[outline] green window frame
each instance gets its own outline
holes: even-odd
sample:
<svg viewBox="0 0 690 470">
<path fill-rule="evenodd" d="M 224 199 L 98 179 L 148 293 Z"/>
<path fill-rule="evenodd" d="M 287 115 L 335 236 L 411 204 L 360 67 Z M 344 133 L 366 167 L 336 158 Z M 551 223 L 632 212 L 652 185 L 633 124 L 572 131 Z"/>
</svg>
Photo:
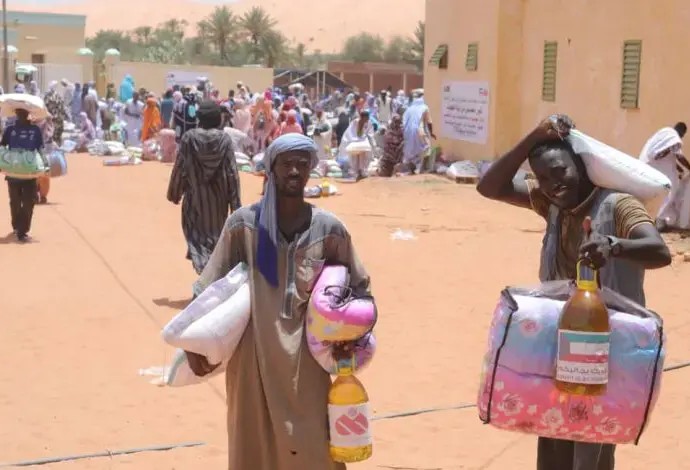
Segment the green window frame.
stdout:
<svg viewBox="0 0 690 470">
<path fill-rule="evenodd" d="M 477 42 L 468 43 L 465 67 L 467 71 L 478 71 L 478 59 L 479 43 Z"/>
<path fill-rule="evenodd" d="M 623 46 L 623 60 L 620 99 L 620 106 L 624 109 L 639 109 L 639 96 L 641 64 L 642 40 L 626 40 Z"/>
<path fill-rule="evenodd" d="M 448 65 L 448 44 L 440 44 L 436 49 L 432 55 L 429 60 L 429 64 L 436 66 L 440 69 L 447 69 Z"/>
<path fill-rule="evenodd" d="M 558 49 L 558 41 L 544 41 L 543 58 L 542 96 L 542 101 L 549 102 L 555 102 L 556 100 L 557 63 Z"/>
</svg>

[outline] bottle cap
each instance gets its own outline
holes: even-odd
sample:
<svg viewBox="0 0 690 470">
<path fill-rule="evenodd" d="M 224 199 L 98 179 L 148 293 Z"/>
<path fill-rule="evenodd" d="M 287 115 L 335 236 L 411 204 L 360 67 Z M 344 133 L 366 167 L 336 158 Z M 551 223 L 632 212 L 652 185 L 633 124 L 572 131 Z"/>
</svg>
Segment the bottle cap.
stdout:
<svg viewBox="0 0 690 470">
<path fill-rule="evenodd" d="M 352 357 L 337 360 L 336 365 L 336 374 L 342 376 L 352 375 L 354 372 L 356 367 L 355 364 L 355 357 L 353 353 Z"/>
<path fill-rule="evenodd" d="M 599 289 L 598 276 L 598 271 L 582 263 L 581 259 L 577 264 L 577 275 L 576 284 L 578 289 L 590 291 L 595 291 Z"/>
</svg>

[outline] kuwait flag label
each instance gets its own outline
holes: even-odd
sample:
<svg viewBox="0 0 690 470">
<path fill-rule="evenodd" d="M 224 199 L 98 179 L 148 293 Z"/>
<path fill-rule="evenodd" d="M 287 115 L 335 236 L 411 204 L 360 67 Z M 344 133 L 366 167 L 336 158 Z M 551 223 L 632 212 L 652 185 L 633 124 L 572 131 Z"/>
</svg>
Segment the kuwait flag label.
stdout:
<svg viewBox="0 0 690 470">
<path fill-rule="evenodd" d="M 608 370 L 610 337 L 610 333 L 586 332 L 567 330 L 558 330 L 558 346 L 556 379 L 562 382 L 590 385 L 606 384 L 608 380 Z"/>
</svg>

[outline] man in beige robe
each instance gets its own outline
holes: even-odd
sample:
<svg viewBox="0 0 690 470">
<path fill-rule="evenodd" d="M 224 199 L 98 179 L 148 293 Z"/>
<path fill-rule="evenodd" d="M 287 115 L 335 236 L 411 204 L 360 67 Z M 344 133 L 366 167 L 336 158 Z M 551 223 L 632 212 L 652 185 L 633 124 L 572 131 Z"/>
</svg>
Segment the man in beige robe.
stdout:
<svg viewBox="0 0 690 470">
<path fill-rule="evenodd" d="M 252 303 L 251 322 L 227 368 L 229 470 L 344 470 L 345 466 L 333 461 L 329 453 L 327 398 L 331 381 L 329 376 L 312 357 L 307 346 L 304 320 L 311 289 L 324 265 L 337 264 L 349 266 L 352 289 L 363 294 L 368 293 L 369 278 L 354 252 L 350 236 L 343 224 L 333 215 L 305 202 L 303 194 L 310 172 L 318 163 L 316 146 L 312 140 L 301 134 L 288 134 L 275 140 L 267 151 L 265 158 L 268 181 L 265 195 L 258 204 L 240 209 L 230 216 L 216 248 L 195 287 L 197 293 L 224 276 L 239 262 L 245 262 L 250 268 Z M 188 353 L 190 364 L 199 376 L 214 370 L 204 358 Z"/>
</svg>

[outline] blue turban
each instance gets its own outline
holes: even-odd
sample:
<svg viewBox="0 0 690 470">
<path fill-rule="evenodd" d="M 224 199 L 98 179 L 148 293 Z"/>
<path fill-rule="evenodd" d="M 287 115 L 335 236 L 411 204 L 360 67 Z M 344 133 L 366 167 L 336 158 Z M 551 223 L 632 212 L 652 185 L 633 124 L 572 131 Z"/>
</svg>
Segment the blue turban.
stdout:
<svg viewBox="0 0 690 470">
<path fill-rule="evenodd" d="M 278 156 L 289 152 L 302 151 L 311 153 L 311 170 L 318 165 L 317 147 L 312 139 L 302 134 L 290 133 L 282 136 L 273 141 L 266 151 L 264 157 L 264 162 L 268 179 L 263 197 L 259 206 L 258 242 L 257 253 L 257 262 L 259 270 L 270 285 L 278 287 L 277 251 L 278 239 L 277 209 L 275 175 L 273 169 Z"/>
</svg>

